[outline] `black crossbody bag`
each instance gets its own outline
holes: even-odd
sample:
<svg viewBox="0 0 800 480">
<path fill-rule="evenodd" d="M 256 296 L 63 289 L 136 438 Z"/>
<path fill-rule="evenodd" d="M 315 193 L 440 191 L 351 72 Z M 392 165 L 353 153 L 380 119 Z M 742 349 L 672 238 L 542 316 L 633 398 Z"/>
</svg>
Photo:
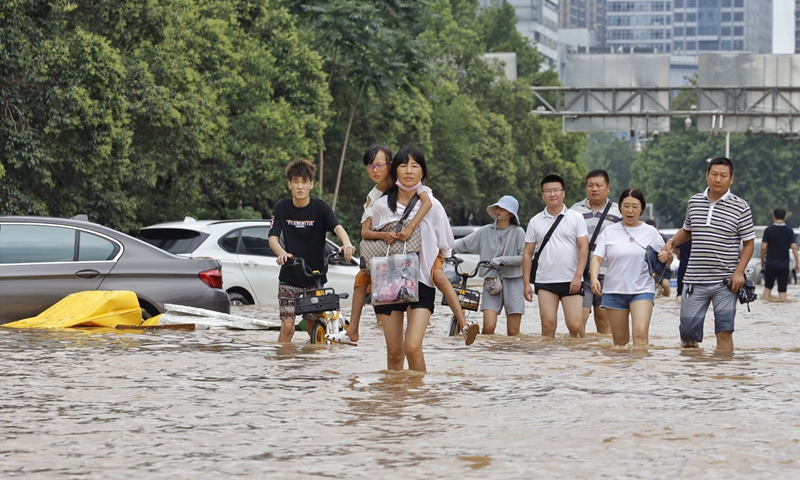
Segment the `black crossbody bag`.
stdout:
<svg viewBox="0 0 800 480">
<path fill-rule="evenodd" d="M 600 232 L 603 223 L 613 203 L 609 200 L 602 214 L 594 231 L 591 239 L 589 243 L 589 252 L 588 257 L 583 276 L 586 281 L 589 281 L 590 277 L 590 265 L 592 254 L 596 246 L 596 240 Z"/>
<path fill-rule="evenodd" d="M 530 278 L 530 282 L 531 284 L 535 283 L 536 271 L 538 268 L 538 263 L 541 252 L 548 242 L 554 231 L 565 215 L 563 214 L 559 214 L 555 221 L 545 236 L 542 242 L 532 260 L 532 264 Z"/>
</svg>

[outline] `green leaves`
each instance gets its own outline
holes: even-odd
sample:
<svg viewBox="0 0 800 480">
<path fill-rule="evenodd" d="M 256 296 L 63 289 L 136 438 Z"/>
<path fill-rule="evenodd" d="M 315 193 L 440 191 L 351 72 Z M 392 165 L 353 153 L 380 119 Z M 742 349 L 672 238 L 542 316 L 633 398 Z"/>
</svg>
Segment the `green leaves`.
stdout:
<svg viewBox="0 0 800 480">
<path fill-rule="evenodd" d="M 299 157 L 343 160 L 337 213 L 352 235 L 358 228 L 364 196 L 372 185 L 360 163 L 364 149 L 377 142 L 396 148 L 412 142 L 420 146 L 429 160 L 431 187 L 457 222 L 471 217 L 485 221 L 485 206 L 504 194 L 513 194 L 521 201 L 523 218 L 541 209 L 538 181 L 549 172 L 565 174 L 572 193 L 586 170 L 578 156 L 584 136 L 562 134 L 559 123 L 529 116 L 534 105 L 527 86 L 554 82 L 553 72 L 541 72 L 541 58 L 533 45 L 516 31 L 513 10 L 506 3 L 479 10 L 477 0 L 392 0 L 378 3 L 353 0 L 114 0 L 72 3 L 65 0 L 13 0 L 0 3 L 0 185 L 0 209 L 5 213 L 68 216 L 86 212 L 92 220 L 133 233 L 141 225 L 190 216 L 209 218 L 270 216 L 272 204 L 289 195 L 283 173 L 286 163 Z M 520 80 L 511 83 L 480 57 L 487 51 L 516 51 Z M 314 191 L 329 200 L 338 168 L 325 167 L 325 192 Z"/>
</svg>

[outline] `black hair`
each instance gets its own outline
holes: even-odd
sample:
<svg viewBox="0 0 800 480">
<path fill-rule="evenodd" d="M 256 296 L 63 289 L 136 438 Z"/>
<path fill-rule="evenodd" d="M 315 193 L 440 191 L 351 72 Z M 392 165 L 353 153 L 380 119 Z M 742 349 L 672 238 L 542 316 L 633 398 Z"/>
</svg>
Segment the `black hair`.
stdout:
<svg viewBox="0 0 800 480">
<path fill-rule="evenodd" d="M 316 171 L 315 165 L 306 159 L 300 158 L 288 164 L 285 170 L 285 173 L 289 181 L 297 177 L 313 182 Z"/>
<path fill-rule="evenodd" d="M 559 175 L 553 174 L 549 174 L 542 179 L 541 184 L 542 190 L 546 183 L 560 183 L 563 190 L 565 187 L 564 180 Z"/>
<path fill-rule="evenodd" d="M 619 198 L 618 205 L 622 206 L 621 205 L 625 198 L 632 197 L 638 200 L 641 204 L 641 209 L 643 213 L 646 206 L 646 202 L 643 194 L 641 190 L 637 188 L 632 187 L 628 187 L 622 192 Z"/>
<path fill-rule="evenodd" d="M 707 173 L 710 173 L 712 167 L 716 165 L 724 165 L 728 166 L 730 171 L 730 175 L 733 176 L 734 174 L 734 166 L 731 160 L 725 157 L 719 156 L 721 157 L 717 157 L 711 158 L 708 162 L 708 166 Z"/>
<path fill-rule="evenodd" d="M 606 171 L 602 169 L 596 169 L 591 171 L 586 175 L 585 179 L 586 183 L 591 178 L 602 176 L 608 186 L 610 183 L 609 175 L 608 175 L 607 171 Z"/>
<path fill-rule="evenodd" d="M 391 149 L 389 147 L 381 145 L 373 145 L 367 149 L 363 157 L 363 163 L 365 166 L 373 163 L 376 157 L 379 152 L 383 152 L 385 157 L 388 164 L 391 164 L 393 156 Z"/>
<path fill-rule="evenodd" d="M 776 208 L 773 214 L 776 220 L 784 220 L 786 217 L 786 210 L 782 208 Z"/>
<path fill-rule="evenodd" d="M 400 149 L 393 159 L 391 165 L 390 173 L 392 178 L 397 182 L 397 171 L 400 165 L 404 165 L 408 163 L 410 158 L 420 165 L 422 172 L 422 180 L 427 179 L 427 167 L 423 153 L 416 146 L 410 145 Z M 397 206 L 398 187 L 394 185 L 386 192 L 389 209 L 393 212 L 396 212 Z"/>
</svg>

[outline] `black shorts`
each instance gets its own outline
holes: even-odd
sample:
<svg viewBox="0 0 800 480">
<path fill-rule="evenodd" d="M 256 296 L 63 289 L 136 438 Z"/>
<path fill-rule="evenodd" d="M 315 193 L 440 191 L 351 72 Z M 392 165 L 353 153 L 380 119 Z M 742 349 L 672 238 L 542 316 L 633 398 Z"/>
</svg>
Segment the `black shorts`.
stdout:
<svg viewBox="0 0 800 480">
<path fill-rule="evenodd" d="M 392 312 L 399 311 L 405 312 L 407 309 L 426 308 L 432 313 L 434 312 L 435 296 L 435 289 L 420 282 L 419 285 L 419 299 L 417 302 L 409 303 L 404 303 L 381 305 L 376 305 L 374 308 L 376 315 L 385 315 L 390 316 Z"/>
<path fill-rule="evenodd" d="M 538 294 L 539 290 L 544 290 L 556 294 L 560 298 L 573 295 L 577 295 L 584 296 L 584 284 L 582 283 L 579 291 L 573 294 L 569 294 L 570 286 L 570 282 L 564 282 L 562 283 L 535 283 L 534 285 L 535 293 Z"/>
<path fill-rule="evenodd" d="M 773 289 L 776 279 L 778 286 L 778 292 L 783 293 L 787 291 L 788 282 L 790 273 L 790 269 L 780 269 L 766 268 L 763 270 L 764 276 L 764 287 L 768 289 Z"/>
</svg>

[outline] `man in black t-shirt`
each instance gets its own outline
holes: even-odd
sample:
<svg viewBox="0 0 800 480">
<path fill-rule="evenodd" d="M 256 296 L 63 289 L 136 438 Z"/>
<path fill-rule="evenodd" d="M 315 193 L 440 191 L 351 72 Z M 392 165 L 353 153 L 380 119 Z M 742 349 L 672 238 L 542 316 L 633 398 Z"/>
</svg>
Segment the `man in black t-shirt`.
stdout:
<svg viewBox="0 0 800 480">
<path fill-rule="evenodd" d="M 326 271 L 325 254 L 326 234 L 332 230 L 344 244 L 339 250 L 348 263 L 355 250 L 347 234 L 329 205 L 321 199 L 311 198 L 310 193 L 314 185 L 313 179 L 317 168 L 306 159 L 299 159 L 287 165 L 286 172 L 289 188 L 292 193 L 292 198 L 279 201 L 274 207 L 269 237 L 270 248 L 278 255 L 277 263 L 282 266 L 279 276 L 279 288 L 278 295 L 280 307 L 281 327 L 279 343 L 291 343 L 295 328 L 294 294 L 298 291 L 314 287 L 314 281 L 306 276 L 299 266 L 288 264 L 289 259 L 295 256 L 303 259 L 306 265 L 313 270 Z M 308 333 L 312 332 L 314 315 L 310 315 L 312 322 L 306 317 Z M 323 285 L 327 280 L 323 274 L 322 279 Z M 282 235 L 283 245 L 279 242 Z"/>
<path fill-rule="evenodd" d="M 763 234 L 760 257 L 764 276 L 765 286 L 762 298 L 767 301 L 772 301 L 771 291 L 777 279 L 779 296 L 778 301 L 784 303 L 787 299 L 787 287 L 790 271 L 789 249 L 791 249 L 795 258 L 795 270 L 800 269 L 800 261 L 798 257 L 798 250 L 793 230 L 785 224 L 786 211 L 782 208 L 776 208 L 773 215 L 773 225 L 767 227 Z"/>
</svg>

